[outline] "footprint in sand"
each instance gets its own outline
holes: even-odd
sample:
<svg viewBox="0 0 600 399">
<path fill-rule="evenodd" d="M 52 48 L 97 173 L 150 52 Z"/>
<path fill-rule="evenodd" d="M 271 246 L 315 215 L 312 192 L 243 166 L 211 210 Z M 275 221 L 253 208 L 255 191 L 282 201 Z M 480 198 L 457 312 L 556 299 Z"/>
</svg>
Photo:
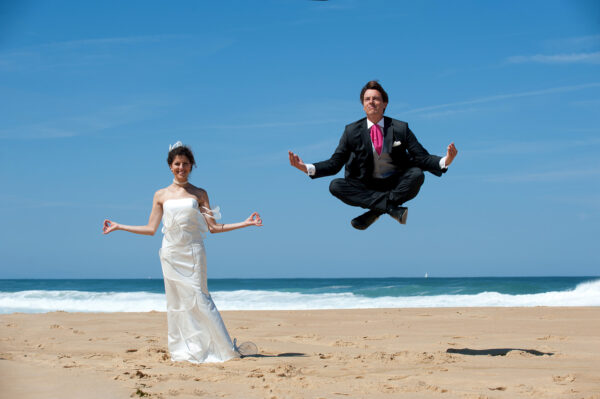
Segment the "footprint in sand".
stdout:
<svg viewBox="0 0 600 399">
<path fill-rule="evenodd" d="M 102 357 L 106 356 L 111 357 L 110 355 L 106 355 L 101 353 L 93 353 L 82 357 L 85 359 L 91 359 L 97 357 Z"/>
<path fill-rule="evenodd" d="M 106 337 L 100 337 L 98 338 L 89 338 L 88 341 L 105 341 L 110 339 Z"/>
<path fill-rule="evenodd" d="M 135 394 L 131 396 L 134 397 L 134 395 L 139 397 L 146 397 L 150 396 L 150 393 L 144 391 L 139 388 L 136 388 L 136 390 Z"/>
<path fill-rule="evenodd" d="M 390 353 L 378 351 L 372 353 L 368 355 L 368 358 L 371 359 L 381 361 L 394 361 L 396 358 L 401 357 L 406 357 L 409 353 L 406 351 L 391 353 Z"/>
<path fill-rule="evenodd" d="M 275 372 L 278 377 L 292 377 L 296 376 L 299 372 L 296 367 L 290 364 L 286 364 L 282 366 L 278 366 Z"/>
<path fill-rule="evenodd" d="M 133 378 L 135 377 L 139 379 L 146 379 L 150 378 L 150 375 L 142 372 L 141 370 L 136 370 L 136 373 L 133 375 L 131 375 L 131 378 Z"/>
<path fill-rule="evenodd" d="M 416 356 L 419 363 L 432 363 L 435 358 L 435 356 L 426 352 L 422 352 Z"/>
<path fill-rule="evenodd" d="M 562 341 L 566 339 L 568 337 L 560 336 L 547 335 L 547 336 L 537 338 L 537 340 L 558 340 Z"/>
<path fill-rule="evenodd" d="M 352 347 L 356 346 L 356 344 L 352 342 L 339 340 L 333 344 L 333 346 L 338 347 Z"/>
<path fill-rule="evenodd" d="M 263 378 L 264 376 L 264 374 L 261 369 L 254 369 L 245 377 L 250 378 Z"/>
<path fill-rule="evenodd" d="M 394 381 L 406 379 L 406 378 L 410 376 L 407 375 L 405 376 L 398 376 L 390 377 L 386 380 L 390 381 Z"/>
<path fill-rule="evenodd" d="M 303 335 L 297 335 L 293 336 L 293 338 L 298 339 L 317 339 L 321 338 L 319 337 L 315 334 L 305 334 Z"/>
<path fill-rule="evenodd" d="M 553 376 L 553 381 L 558 384 L 561 385 L 565 385 L 565 384 L 574 382 L 576 379 L 576 377 L 571 374 L 567 374 L 569 375 L 561 376 Z"/>
</svg>

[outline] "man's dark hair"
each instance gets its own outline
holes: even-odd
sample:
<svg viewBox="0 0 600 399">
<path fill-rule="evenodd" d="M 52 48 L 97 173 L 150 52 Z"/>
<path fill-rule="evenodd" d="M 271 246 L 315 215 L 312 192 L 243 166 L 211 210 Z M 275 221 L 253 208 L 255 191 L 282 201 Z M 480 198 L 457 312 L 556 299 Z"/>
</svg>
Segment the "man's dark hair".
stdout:
<svg viewBox="0 0 600 399">
<path fill-rule="evenodd" d="M 360 95 L 360 100 L 362 105 L 364 102 L 364 95 L 367 90 L 371 89 L 379 91 L 382 97 L 382 99 L 384 103 L 388 103 L 388 96 L 384 89 L 383 88 L 379 83 L 377 80 L 372 80 L 367 83 L 362 89 Z"/>
<path fill-rule="evenodd" d="M 196 166 L 196 165 L 193 154 L 191 150 L 188 146 L 180 146 L 170 150 L 168 154 L 167 161 L 167 162 L 170 167 L 174 160 L 177 155 L 181 155 L 187 157 L 193 167 Z"/>
</svg>

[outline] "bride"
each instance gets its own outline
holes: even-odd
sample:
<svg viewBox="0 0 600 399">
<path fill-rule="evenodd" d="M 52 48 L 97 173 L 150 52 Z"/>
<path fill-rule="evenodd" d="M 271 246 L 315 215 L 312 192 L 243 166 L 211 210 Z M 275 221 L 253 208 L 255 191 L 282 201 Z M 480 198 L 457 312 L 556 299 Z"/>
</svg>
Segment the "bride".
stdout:
<svg viewBox="0 0 600 399">
<path fill-rule="evenodd" d="M 152 209 L 147 226 L 128 226 L 106 219 L 103 224 L 103 233 L 108 234 L 117 230 L 146 235 L 154 235 L 162 219 L 164 236 L 159 254 L 163 271 L 167 305 L 168 331 L 168 345 L 172 361 L 187 361 L 195 363 L 214 362 L 222 362 L 243 354 L 231 339 L 207 288 L 206 261 L 203 240 L 207 231 L 214 233 L 225 232 L 250 226 L 262 226 L 261 216 L 254 211 L 243 223 L 221 224 L 216 222 L 220 217 L 219 208 L 211 209 L 207 192 L 189 183 L 188 177 L 195 162 L 192 150 L 178 142 L 169 148 L 167 161 L 174 177 L 172 184 L 155 192 Z"/>
</svg>

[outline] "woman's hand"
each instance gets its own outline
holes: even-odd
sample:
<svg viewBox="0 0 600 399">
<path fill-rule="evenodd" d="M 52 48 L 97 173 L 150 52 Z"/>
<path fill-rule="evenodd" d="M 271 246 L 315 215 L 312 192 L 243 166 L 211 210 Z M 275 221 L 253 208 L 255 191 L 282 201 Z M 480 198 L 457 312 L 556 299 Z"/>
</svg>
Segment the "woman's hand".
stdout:
<svg viewBox="0 0 600 399">
<path fill-rule="evenodd" d="M 258 226 L 262 226 L 262 220 L 260 216 L 257 212 L 253 212 L 246 220 L 245 223 L 249 226 L 253 225 Z"/>
<path fill-rule="evenodd" d="M 115 222 L 105 219 L 103 225 L 103 234 L 107 234 L 111 233 L 111 232 L 119 229 L 119 225 Z"/>
</svg>

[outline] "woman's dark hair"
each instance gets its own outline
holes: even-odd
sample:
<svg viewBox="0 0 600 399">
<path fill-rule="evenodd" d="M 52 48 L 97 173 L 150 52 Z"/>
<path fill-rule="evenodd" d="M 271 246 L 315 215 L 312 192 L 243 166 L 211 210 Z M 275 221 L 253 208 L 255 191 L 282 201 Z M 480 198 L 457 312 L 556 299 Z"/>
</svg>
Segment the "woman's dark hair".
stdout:
<svg viewBox="0 0 600 399">
<path fill-rule="evenodd" d="M 379 91 L 382 97 L 382 99 L 384 103 L 388 103 L 388 96 L 384 89 L 383 88 L 379 83 L 378 81 L 374 80 L 372 80 L 367 83 L 362 89 L 360 95 L 360 100 L 362 105 L 364 102 L 364 95 L 367 90 L 371 89 Z"/>
<path fill-rule="evenodd" d="M 189 147 L 184 145 L 185 146 L 181 146 L 171 149 L 168 154 L 167 161 L 167 162 L 170 167 L 176 156 L 180 155 L 183 156 L 187 157 L 193 167 L 196 166 L 196 165 L 193 154 L 190 148 Z"/>
</svg>

